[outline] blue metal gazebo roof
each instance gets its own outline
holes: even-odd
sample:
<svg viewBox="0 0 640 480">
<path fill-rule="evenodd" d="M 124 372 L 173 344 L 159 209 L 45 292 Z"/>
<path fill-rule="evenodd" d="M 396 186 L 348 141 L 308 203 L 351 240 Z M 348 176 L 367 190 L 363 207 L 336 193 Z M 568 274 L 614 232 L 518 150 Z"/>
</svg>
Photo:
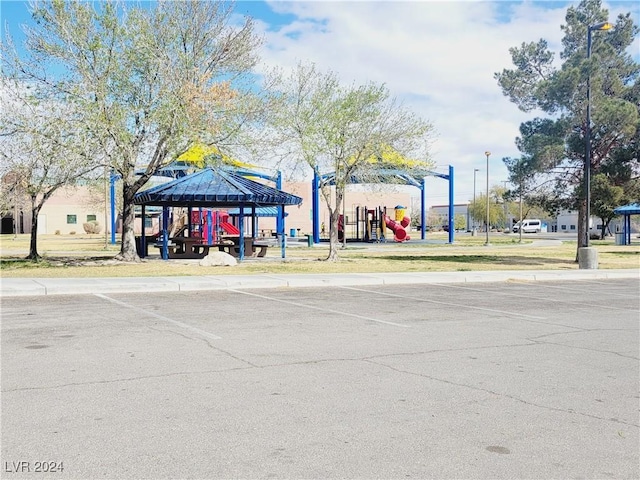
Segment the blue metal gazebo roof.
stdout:
<svg viewBox="0 0 640 480">
<path fill-rule="evenodd" d="M 640 204 L 635 203 L 622 206 L 614 209 L 614 213 L 618 215 L 623 215 L 623 232 L 622 232 L 624 240 L 623 245 L 631 245 L 631 216 L 640 214 Z"/>
<path fill-rule="evenodd" d="M 624 206 L 618 207 L 614 209 L 614 213 L 618 215 L 633 215 L 640 214 L 640 204 L 636 203 L 632 203 L 634 204 L 629 204 Z"/>
<path fill-rule="evenodd" d="M 289 205 L 298 205 L 302 203 L 302 198 L 246 178 L 226 170 L 210 167 L 138 193 L 134 198 L 134 203 L 143 205 L 180 206 L 211 207 L 223 207 L 238 206 L 242 204 L 260 206 Z"/>
</svg>

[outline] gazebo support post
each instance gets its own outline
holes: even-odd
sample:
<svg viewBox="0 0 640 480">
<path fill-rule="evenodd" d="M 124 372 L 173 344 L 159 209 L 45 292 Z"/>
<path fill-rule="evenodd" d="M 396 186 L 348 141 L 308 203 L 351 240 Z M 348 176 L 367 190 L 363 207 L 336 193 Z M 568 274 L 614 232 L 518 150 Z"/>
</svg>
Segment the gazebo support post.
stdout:
<svg viewBox="0 0 640 480">
<path fill-rule="evenodd" d="M 279 215 L 282 219 L 278 232 L 278 238 L 280 239 L 281 253 L 281 258 L 285 258 L 286 239 L 285 236 L 284 213 L 284 208 L 283 204 L 278 206 Z"/>
<path fill-rule="evenodd" d="M 256 214 L 256 209 L 255 205 L 252 205 L 251 212 L 252 212 L 251 219 L 252 220 L 251 224 L 252 230 L 251 235 L 254 240 L 257 237 L 258 221 Z"/>
<path fill-rule="evenodd" d="M 168 232 L 169 210 L 167 206 L 163 206 L 162 213 L 162 260 L 168 260 Z"/>
<path fill-rule="evenodd" d="M 281 231 L 284 232 L 284 210 L 283 208 L 279 210 L 277 220 L 277 231 Z M 282 187 L 282 175 L 280 171 L 278 171 L 276 178 L 276 189 L 281 191 Z"/>
<path fill-rule="evenodd" d="M 241 263 L 244 259 L 245 252 L 244 249 L 244 211 L 245 205 L 240 203 L 239 210 L 238 222 L 239 234 L 239 256 L 238 258 Z"/>
<path fill-rule="evenodd" d="M 206 233 L 207 235 L 206 239 L 208 244 L 214 243 L 213 242 L 212 234 L 213 224 L 213 216 L 211 208 L 206 210 L 207 216 L 207 229 Z"/>
<path fill-rule="evenodd" d="M 141 250 L 139 256 L 141 258 L 143 258 L 147 255 L 145 255 L 146 249 L 146 231 L 145 224 L 146 216 L 145 205 L 141 205 L 141 214 L 142 230 L 141 228 L 142 235 L 140 241 Z"/>
<path fill-rule="evenodd" d="M 631 243 L 631 215 L 625 215 L 624 218 L 624 229 L 625 245 L 630 245 Z"/>
</svg>

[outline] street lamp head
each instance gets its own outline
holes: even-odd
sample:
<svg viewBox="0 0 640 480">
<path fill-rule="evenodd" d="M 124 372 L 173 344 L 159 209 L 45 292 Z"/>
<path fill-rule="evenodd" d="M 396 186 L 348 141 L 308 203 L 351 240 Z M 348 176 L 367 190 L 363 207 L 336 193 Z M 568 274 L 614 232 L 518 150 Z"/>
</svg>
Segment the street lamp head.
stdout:
<svg viewBox="0 0 640 480">
<path fill-rule="evenodd" d="M 491 154 L 491 152 L 489 151 L 485 151 L 485 154 L 488 158 Z"/>
<path fill-rule="evenodd" d="M 474 169 L 474 172 L 476 172 L 480 171 L 480 169 L 476 169 L 478 168 Z"/>
<path fill-rule="evenodd" d="M 591 26 L 589 26 L 589 30 L 592 31 L 598 30 L 602 31 L 606 31 L 611 29 L 615 26 L 614 25 L 608 22 L 602 22 Z"/>
</svg>

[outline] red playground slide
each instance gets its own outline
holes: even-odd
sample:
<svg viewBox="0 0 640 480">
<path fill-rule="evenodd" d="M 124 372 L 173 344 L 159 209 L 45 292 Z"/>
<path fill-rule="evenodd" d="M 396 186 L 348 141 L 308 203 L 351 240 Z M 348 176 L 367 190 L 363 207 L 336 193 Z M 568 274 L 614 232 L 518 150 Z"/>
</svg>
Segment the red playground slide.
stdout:
<svg viewBox="0 0 640 480">
<path fill-rule="evenodd" d="M 239 229 L 232 224 L 224 221 L 219 224 L 222 229 L 227 233 L 233 235 L 239 235 L 240 233 Z"/>
<path fill-rule="evenodd" d="M 394 240 L 397 242 L 402 242 L 410 239 L 404 227 L 408 225 L 410 221 L 409 217 L 405 217 L 401 223 L 398 223 L 387 216 L 385 216 L 385 223 L 387 227 L 394 232 Z"/>
</svg>

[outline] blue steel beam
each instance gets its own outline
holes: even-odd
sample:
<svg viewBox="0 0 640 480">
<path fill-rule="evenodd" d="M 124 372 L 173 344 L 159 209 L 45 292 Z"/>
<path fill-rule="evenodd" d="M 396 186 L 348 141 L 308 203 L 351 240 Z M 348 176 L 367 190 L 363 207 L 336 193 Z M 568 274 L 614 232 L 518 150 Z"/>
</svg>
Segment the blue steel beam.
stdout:
<svg viewBox="0 0 640 480">
<path fill-rule="evenodd" d="M 448 177 L 449 183 L 449 225 L 448 240 L 450 244 L 454 243 L 454 233 L 455 229 L 454 216 L 454 171 L 453 166 L 449 165 L 449 173 Z"/>
<path fill-rule="evenodd" d="M 424 240 L 426 239 L 426 182 L 424 177 L 423 177 L 420 184 L 421 196 L 421 239 Z"/>
</svg>

